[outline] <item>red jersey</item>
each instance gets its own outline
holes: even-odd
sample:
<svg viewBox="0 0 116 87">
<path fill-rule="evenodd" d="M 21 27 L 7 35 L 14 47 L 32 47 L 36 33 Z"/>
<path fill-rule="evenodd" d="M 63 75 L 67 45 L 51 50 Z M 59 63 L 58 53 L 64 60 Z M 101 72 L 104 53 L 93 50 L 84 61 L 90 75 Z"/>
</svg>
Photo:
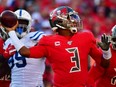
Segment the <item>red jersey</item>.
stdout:
<svg viewBox="0 0 116 87">
<path fill-rule="evenodd" d="M 3 43 L 4 43 L 3 39 L 0 38 L 0 54 L 2 54 L 4 52 L 3 47 Z"/>
<path fill-rule="evenodd" d="M 30 57 L 40 58 L 41 57 L 46 57 L 51 64 L 52 68 L 54 72 L 54 87 L 85 87 L 87 75 L 88 73 L 88 67 L 87 69 L 88 63 L 88 55 L 92 56 L 98 63 L 102 56 L 102 54 L 101 50 L 98 49 L 96 45 L 96 41 L 92 33 L 88 32 L 77 32 L 77 33 L 73 35 L 70 39 L 68 39 L 65 37 L 60 35 L 56 35 L 44 36 L 39 42 L 37 46 L 30 48 Z"/>
<path fill-rule="evenodd" d="M 9 81 L 7 76 L 4 76 L 4 77 L 0 79 L 0 87 L 9 87 L 10 81 Z M 0 38 L 0 54 L 3 54 L 4 50 L 3 49 L 3 43 L 4 43 L 3 39 Z"/>
<path fill-rule="evenodd" d="M 103 68 L 98 64 L 94 63 L 92 67 L 90 68 L 89 73 L 88 79 L 87 82 L 87 87 L 95 87 L 95 82 L 105 73 L 105 69 Z"/>
<path fill-rule="evenodd" d="M 96 82 L 95 83 L 95 87 L 116 87 L 116 57 L 115 59 L 116 55 L 116 50 L 113 50 L 111 46 L 110 49 L 111 47 L 112 58 L 110 60 L 110 66 L 105 70 L 101 69 L 99 65 L 99 68 L 98 66 L 92 67 L 89 73 L 91 75 L 88 75 L 92 77 L 90 78 L 93 78 Z"/>
</svg>

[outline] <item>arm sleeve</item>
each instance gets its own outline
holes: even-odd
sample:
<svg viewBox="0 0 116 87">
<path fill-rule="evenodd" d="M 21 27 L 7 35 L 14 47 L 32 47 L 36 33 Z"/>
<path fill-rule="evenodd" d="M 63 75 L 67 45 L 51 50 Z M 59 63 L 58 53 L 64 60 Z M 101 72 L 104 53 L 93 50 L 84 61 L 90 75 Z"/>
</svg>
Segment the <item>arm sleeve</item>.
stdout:
<svg viewBox="0 0 116 87">
<path fill-rule="evenodd" d="M 38 46 L 31 47 L 30 50 L 30 56 L 29 57 L 39 58 L 43 57 L 47 57 L 48 55 L 47 47 L 48 47 L 46 43 L 46 38 L 44 37 L 42 37 L 39 41 L 37 45 Z"/>
<path fill-rule="evenodd" d="M 46 57 L 46 53 L 47 54 L 45 46 L 42 46 L 39 45 L 29 48 L 30 50 L 30 56 L 28 57 L 33 58 L 37 58 Z"/>
<path fill-rule="evenodd" d="M 91 68 L 88 73 L 88 83 L 90 84 L 94 84 L 97 80 L 101 78 L 101 76 L 105 73 L 105 69 L 100 66 L 98 65 L 100 64 L 94 64 Z"/>
<path fill-rule="evenodd" d="M 18 52 L 24 45 L 19 39 L 17 36 L 15 31 L 10 31 L 8 34 L 10 37 L 13 43 L 13 44 L 17 50 Z M 17 45 L 17 43 L 18 43 L 18 44 Z"/>
<path fill-rule="evenodd" d="M 90 53 L 89 53 L 92 58 L 97 62 L 95 63 L 99 63 L 100 65 L 101 60 L 103 57 L 103 53 L 101 49 L 97 47 L 97 45 L 96 40 L 92 34 L 91 35 L 91 44 Z"/>
</svg>

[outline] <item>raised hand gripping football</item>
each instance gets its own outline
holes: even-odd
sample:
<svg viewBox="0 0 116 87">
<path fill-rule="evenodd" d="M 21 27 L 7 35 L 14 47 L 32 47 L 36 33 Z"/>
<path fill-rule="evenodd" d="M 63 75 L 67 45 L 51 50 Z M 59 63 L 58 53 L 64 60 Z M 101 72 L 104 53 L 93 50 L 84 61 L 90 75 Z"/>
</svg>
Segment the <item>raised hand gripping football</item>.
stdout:
<svg viewBox="0 0 116 87">
<path fill-rule="evenodd" d="M 16 29 L 18 25 L 18 20 L 17 22 L 14 26 L 10 28 L 8 27 L 3 27 L 6 29 L 7 33 Z"/>
<path fill-rule="evenodd" d="M 107 51 L 109 49 L 110 43 L 108 39 L 108 36 L 104 33 L 101 37 L 101 42 L 98 42 L 98 44 L 101 48 L 102 50 Z"/>
<path fill-rule="evenodd" d="M 14 12 L 9 10 L 6 10 L 2 12 L 0 16 L 0 20 L 1 24 L 6 30 L 8 32 L 12 30 L 15 30 L 18 25 L 18 19 Z"/>
</svg>

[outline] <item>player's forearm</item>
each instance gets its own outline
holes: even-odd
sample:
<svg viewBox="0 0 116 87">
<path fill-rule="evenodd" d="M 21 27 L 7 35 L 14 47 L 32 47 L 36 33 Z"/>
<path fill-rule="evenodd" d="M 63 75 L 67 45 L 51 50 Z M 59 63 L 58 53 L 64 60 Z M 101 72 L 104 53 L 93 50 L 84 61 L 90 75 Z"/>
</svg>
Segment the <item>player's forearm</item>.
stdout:
<svg viewBox="0 0 116 87">
<path fill-rule="evenodd" d="M 106 59 L 102 58 L 100 65 L 104 68 L 108 68 L 110 64 L 110 59 Z"/>
<path fill-rule="evenodd" d="M 27 47 L 23 46 L 19 51 L 19 53 L 23 56 L 29 57 L 30 53 L 30 51 Z"/>
<path fill-rule="evenodd" d="M 20 52 L 19 53 L 23 56 L 24 56 L 28 57 L 30 54 L 30 50 L 26 47 L 24 45 L 18 38 L 15 32 L 16 31 L 11 31 L 8 33 L 12 41 L 14 46 L 15 46 L 16 50 Z"/>
<path fill-rule="evenodd" d="M 103 57 L 100 64 L 103 68 L 108 68 L 110 64 L 110 59 L 112 56 L 110 48 L 106 51 L 102 50 L 103 52 Z"/>
</svg>

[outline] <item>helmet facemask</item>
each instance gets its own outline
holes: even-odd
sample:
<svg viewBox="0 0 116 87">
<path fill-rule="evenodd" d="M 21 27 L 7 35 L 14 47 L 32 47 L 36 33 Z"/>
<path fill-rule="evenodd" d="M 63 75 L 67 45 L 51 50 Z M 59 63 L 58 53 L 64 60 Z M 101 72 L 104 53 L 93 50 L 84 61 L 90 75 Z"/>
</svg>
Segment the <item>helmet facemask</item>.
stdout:
<svg viewBox="0 0 116 87">
<path fill-rule="evenodd" d="M 112 45 L 112 47 L 115 51 L 116 49 L 116 37 L 114 38 L 112 38 L 112 43 L 111 41 Z"/>
<path fill-rule="evenodd" d="M 24 19 L 20 19 L 18 20 L 19 24 L 16 30 L 16 33 L 17 35 L 20 39 L 26 35 L 29 31 L 28 32 L 28 27 L 29 21 Z"/>
<path fill-rule="evenodd" d="M 112 34 L 111 39 L 112 47 L 115 51 L 116 49 L 116 24 L 112 29 Z"/>
<path fill-rule="evenodd" d="M 30 32 L 31 28 L 32 19 L 31 16 L 26 10 L 22 9 L 19 9 L 14 12 L 17 16 L 18 18 L 18 22 L 19 24 L 16 30 L 16 33 L 19 38 L 22 38 L 23 37 Z"/>
</svg>

